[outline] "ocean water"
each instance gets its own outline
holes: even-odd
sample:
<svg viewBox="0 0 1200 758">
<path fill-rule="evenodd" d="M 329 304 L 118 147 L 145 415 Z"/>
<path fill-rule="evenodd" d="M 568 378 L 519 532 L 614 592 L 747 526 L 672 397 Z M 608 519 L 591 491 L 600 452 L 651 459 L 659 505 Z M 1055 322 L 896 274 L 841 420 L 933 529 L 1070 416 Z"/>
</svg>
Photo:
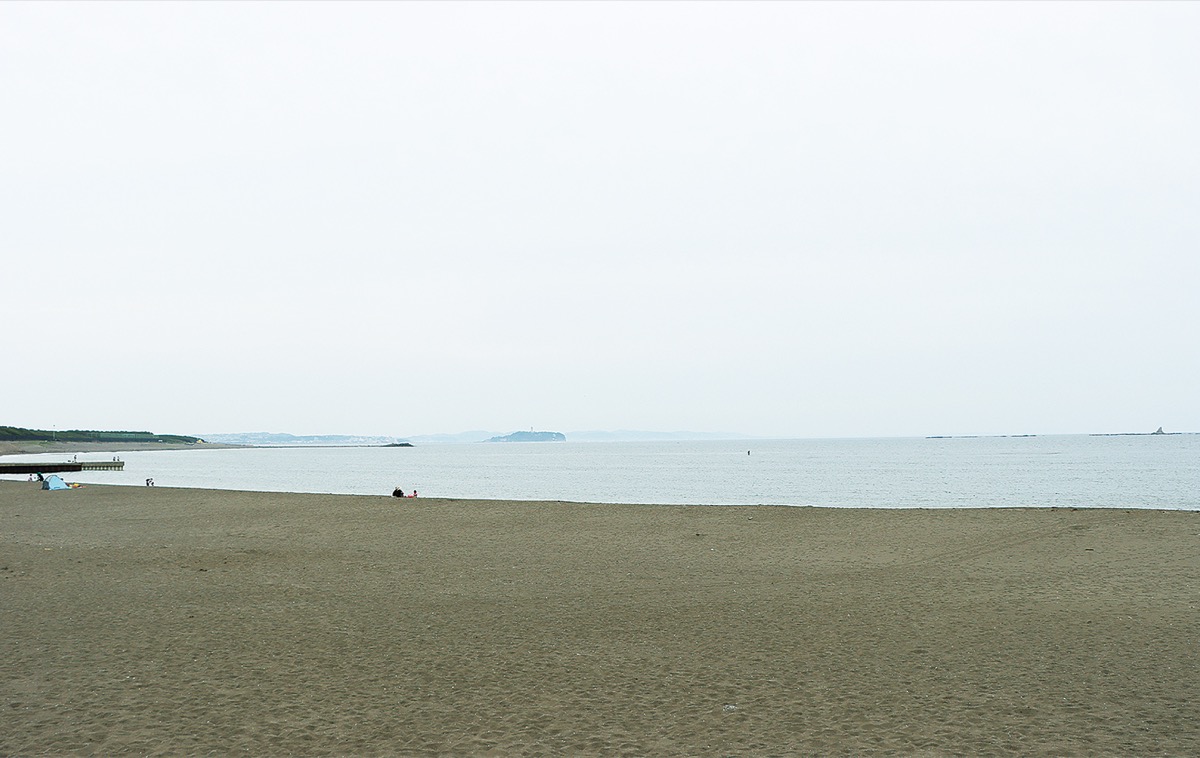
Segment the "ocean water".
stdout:
<svg viewBox="0 0 1200 758">
<path fill-rule="evenodd" d="M 141 484 L 152 476 L 157 486 L 292 492 L 389 495 L 396 486 L 431 497 L 630 503 L 916 508 L 983 507 L 1111 507 L 1200 510 L 1200 435 L 1159 436 L 1058 436 L 933 439 L 920 438 L 663 442 L 592 442 L 435 445 L 407 448 L 274 448 L 130 452 L 118 454 L 126 463 L 125 471 L 68 473 L 64 478 L 85 483 Z M 33 460 L 64 461 L 70 455 L 5 456 L 4 461 Z M 111 460 L 112 452 L 79 455 L 80 460 Z"/>
</svg>

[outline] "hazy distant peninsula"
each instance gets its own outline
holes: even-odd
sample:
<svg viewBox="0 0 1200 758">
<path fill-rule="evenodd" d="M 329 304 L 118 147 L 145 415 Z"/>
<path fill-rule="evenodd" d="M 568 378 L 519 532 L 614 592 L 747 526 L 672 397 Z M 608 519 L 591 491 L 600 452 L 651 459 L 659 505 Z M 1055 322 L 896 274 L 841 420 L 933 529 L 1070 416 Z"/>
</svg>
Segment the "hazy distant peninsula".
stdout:
<svg viewBox="0 0 1200 758">
<path fill-rule="evenodd" d="M 565 436 L 571 442 L 681 441 L 751 439 L 747 435 L 739 433 L 721 432 L 669 431 L 671 432 L 620 429 L 613 431 L 585 430 L 564 432 Z M 472 430 L 451 434 L 425 434 L 411 435 L 403 438 L 418 445 L 461 444 L 483 442 L 495 437 L 506 436 L 500 431 Z"/>
<path fill-rule="evenodd" d="M 544 431 L 519 431 L 507 435 L 492 437 L 484 441 L 487 442 L 559 442 L 566 441 L 566 437 L 562 432 Z"/>
<path fill-rule="evenodd" d="M 401 446 L 405 443 L 421 446 L 511 441 L 559 441 L 586 442 L 609 441 L 669 441 L 750 439 L 747 435 L 737 433 L 677 431 L 669 432 L 633 430 L 599 431 L 538 432 L 530 431 L 508 434 L 495 430 L 477 430 L 454 433 L 422 434 L 399 436 L 338 435 L 297 435 L 275 432 L 212 433 L 203 435 L 208 442 L 242 446 Z M 530 435 L 557 435 L 536 438 Z"/>
<path fill-rule="evenodd" d="M 240 433 L 226 433 L 206 435 L 205 440 L 237 445 L 286 447 L 295 446 L 343 446 L 347 447 L 360 446 L 411 446 L 408 439 L 386 436 L 346 435 L 296 435 L 285 433 L 257 432 L 244 432 Z"/>
</svg>

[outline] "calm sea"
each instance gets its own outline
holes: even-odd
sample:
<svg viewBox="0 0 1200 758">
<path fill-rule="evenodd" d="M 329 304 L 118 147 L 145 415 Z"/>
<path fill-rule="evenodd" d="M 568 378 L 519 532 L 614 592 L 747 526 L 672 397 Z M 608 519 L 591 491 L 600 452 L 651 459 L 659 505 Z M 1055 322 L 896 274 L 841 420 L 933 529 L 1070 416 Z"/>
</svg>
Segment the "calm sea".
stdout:
<svg viewBox="0 0 1200 758">
<path fill-rule="evenodd" d="M 1200 435 L 1160 436 L 1060 436 L 936 439 L 910 438 L 764 441 L 492 443 L 391 448 L 275 448 L 133 452 L 118 454 L 127 463 L 124 472 L 82 472 L 65 475 L 69 482 L 139 484 L 152 476 L 158 486 L 293 492 L 387 495 L 397 486 L 431 497 L 633 503 L 924 508 L 965 507 L 1118 507 L 1200 510 Z M 6 461 L 33 460 L 61 461 L 71 456 L 5 456 Z M 80 454 L 79 459 L 111 460 L 113 454 Z"/>
</svg>

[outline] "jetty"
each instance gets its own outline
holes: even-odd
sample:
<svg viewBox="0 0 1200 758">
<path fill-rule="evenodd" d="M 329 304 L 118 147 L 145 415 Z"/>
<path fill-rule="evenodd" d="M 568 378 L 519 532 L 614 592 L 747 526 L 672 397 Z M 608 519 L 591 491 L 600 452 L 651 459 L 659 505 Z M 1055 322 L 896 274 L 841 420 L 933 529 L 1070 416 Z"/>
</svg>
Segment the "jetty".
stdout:
<svg viewBox="0 0 1200 758">
<path fill-rule="evenodd" d="M 116 460 L 114 461 L 85 461 L 54 463 L 38 463 L 34 462 L 12 463 L 0 463 L 0 474 L 20 474 L 72 472 L 102 470 L 124 470 L 124 461 Z"/>
</svg>

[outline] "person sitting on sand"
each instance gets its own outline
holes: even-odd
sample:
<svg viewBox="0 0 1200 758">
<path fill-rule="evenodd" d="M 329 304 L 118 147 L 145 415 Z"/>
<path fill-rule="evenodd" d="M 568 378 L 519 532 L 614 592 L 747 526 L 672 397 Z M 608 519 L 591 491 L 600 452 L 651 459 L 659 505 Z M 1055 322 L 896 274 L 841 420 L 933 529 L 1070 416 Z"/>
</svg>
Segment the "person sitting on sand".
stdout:
<svg viewBox="0 0 1200 758">
<path fill-rule="evenodd" d="M 393 490 L 392 496 L 397 498 L 401 498 L 405 497 L 404 491 L 398 486 Z"/>
</svg>

